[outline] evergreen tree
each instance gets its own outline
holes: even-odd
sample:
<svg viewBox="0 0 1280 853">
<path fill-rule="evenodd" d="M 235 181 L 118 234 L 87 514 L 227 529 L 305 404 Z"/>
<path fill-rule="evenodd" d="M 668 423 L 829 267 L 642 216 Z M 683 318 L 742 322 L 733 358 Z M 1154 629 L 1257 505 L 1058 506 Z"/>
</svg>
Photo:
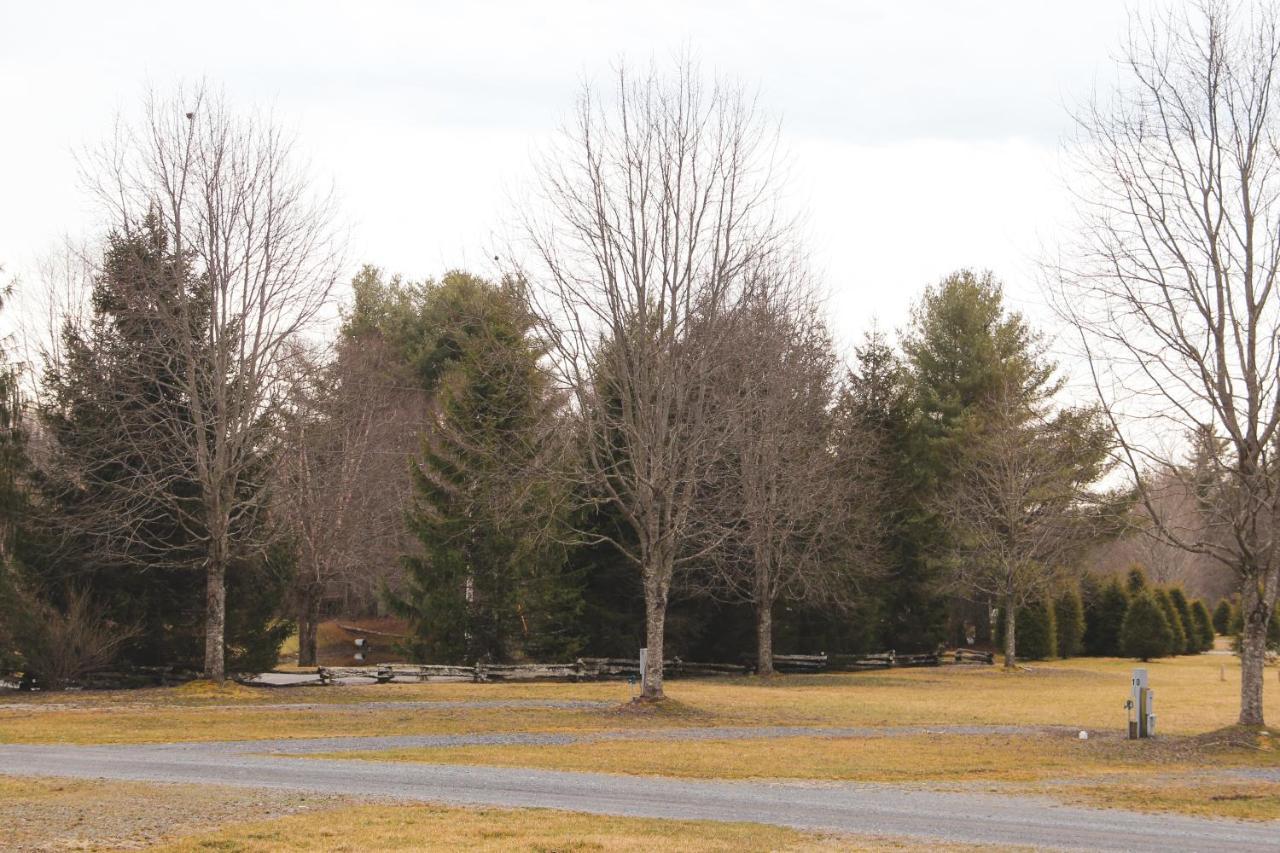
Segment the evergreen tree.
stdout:
<svg viewBox="0 0 1280 853">
<path fill-rule="evenodd" d="M 1230 633 L 1234 615 L 1232 603 L 1227 599 L 1223 598 L 1218 603 L 1213 612 L 1212 621 L 1213 628 L 1216 633 L 1224 636 Z"/>
<path fill-rule="evenodd" d="M 21 520 L 28 506 L 26 483 L 27 474 L 26 435 L 21 416 L 21 403 L 18 393 L 18 371 L 9 361 L 7 352 L 0 346 L 0 676 L 15 672 L 22 667 L 21 639 L 26 630 L 25 620 L 27 609 L 19 590 L 18 563 L 15 553 Z M 6 287 L 0 299 L 10 294 Z"/>
<path fill-rule="evenodd" d="M 1016 627 L 1018 643 L 1018 654 L 1021 659 L 1034 660 L 1048 659 L 1057 656 L 1057 631 L 1054 608 L 1051 603 L 1043 600 L 1035 600 L 1019 608 L 1016 618 Z"/>
<path fill-rule="evenodd" d="M 1280 606 L 1272 614 L 1267 627 L 1266 642 L 1266 650 L 1273 652 L 1280 652 Z M 1230 627 L 1233 651 L 1239 654 L 1241 649 L 1243 626 L 1243 618 L 1238 608 L 1233 608 L 1232 621 Z"/>
<path fill-rule="evenodd" d="M 1096 656 L 1119 656 L 1123 653 L 1121 645 L 1121 630 L 1129 605 L 1130 598 L 1125 587 L 1118 578 L 1112 577 L 1102 588 L 1098 596 L 1086 610 L 1086 627 L 1084 639 L 1085 654 Z"/>
<path fill-rule="evenodd" d="M 1152 595 L 1164 614 L 1168 624 L 1170 641 L 1164 653 L 1168 655 L 1179 655 L 1184 653 L 1186 645 L 1186 634 L 1177 610 L 1167 589 L 1155 586 L 1152 590 Z"/>
<path fill-rule="evenodd" d="M 1192 618 L 1191 609 L 1183 589 L 1179 586 L 1173 586 L 1168 589 L 1169 598 L 1178 617 L 1179 623 L 1185 638 L 1185 645 L 1176 653 L 1183 654 L 1194 654 L 1199 651 L 1200 639 Z"/>
<path fill-rule="evenodd" d="M 1168 654 L 1174 640 L 1166 610 L 1157 601 L 1152 592 L 1143 590 L 1131 599 L 1121 628 L 1120 643 L 1124 655 L 1145 661 Z"/>
<path fill-rule="evenodd" d="M 1190 606 L 1190 611 L 1196 639 L 1196 652 L 1206 652 L 1213 648 L 1215 635 L 1208 608 L 1202 599 L 1195 599 Z"/>
<path fill-rule="evenodd" d="M 1054 601 L 1054 611 L 1057 641 L 1057 656 L 1061 658 L 1073 657 L 1079 654 L 1082 648 L 1083 638 L 1086 627 L 1082 600 L 1079 588 L 1073 585 L 1064 589 Z"/>
<path fill-rule="evenodd" d="M 916 451 L 919 439 L 909 377 L 901 361 L 882 333 L 875 329 L 866 335 L 855 351 L 856 365 L 849 373 L 836 408 L 837 452 L 844 452 L 840 442 L 845 434 L 860 442 L 873 435 L 884 463 L 885 486 L 882 507 L 885 554 L 892 582 L 883 585 L 877 611 L 879 618 L 878 643 L 881 647 L 909 651 L 932 650 L 945 636 L 946 600 L 939 592 L 937 574 L 928 557 L 941 531 L 937 521 L 925 508 L 927 476 Z M 845 422 L 853 427 L 847 431 L 839 428 Z"/>
<path fill-rule="evenodd" d="M 549 440 L 551 398 L 546 378 L 538 365 L 542 352 L 533 335 L 534 322 L 519 282 L 493 283 L 456 271 L 424 289 L 418 324 L 422 334 L 406 337 L 425 388 L 431 393 L 433 414 L 424 431 L 421 458 L 412 466 L 415 500 L 407 521 L 422 550 L 405 558 L 407 587 L 402 594 L 389 596 L 394 609 L 409 620 L 413 634 L 408 648 L 417 659 L 452 662 L 508 660 L 523 653 L 559 657 L 575 653 L 580 640 L 574 631 L 582 601 L 560 549 L 550 544 L 549 525 L 554 524 L 552 482 L 538 474 Z"/>
<path fill-rule="evenodd" d="M 937 589 L 943 576 L 942 556 L 949 551 L 950 535 L 938 512 L 939 501 L 947 495 L 959 463 L 958 452 L 983 425 L 983 412 L 1011 386 L 1021 398 L 1031 399 L 1051 392 L 1053 366 L 1043 358 L 1043 344 L 1018 313 L 1005 311 L 1001 284 L 990 274 L 961 270 L 928 288 L 915 308 L 903 343 L 907 389 L 913 415 L 906 446 L 908 491 L 912 498 L 908 506 L 905 550 L 898 566 L 899 577 L 910 577 L 913 590 L 928 590 L 936 603 L 929 610 L 939 621 L 938 639 L 945 635 L 945 599 Z"/>
<path fill-rule="evenodd" d="M 1125 584 L 1126 591 L 1131 597 L 1135 596 L 1148 589 L 1149 586 L 1146 575 L 1145 568 L 1138 564 L 1133 564 L 1127 572 Z"/>
<path fill-rule="evenodd" d="M 112 233 L 90 298 L 91 316 L 86 324 L 67 323 L 62 335 L 63 359 L 49 367 L 44 378 L 47 395 L 38 412 L 51 445 L 40 474 L 45 535 L 35 538 L 26 560 L 34 586 L 55 608 L 66 609 L 74 593 L 88 595 L 105 620 L 138 630 L 120 654 L 126 664 L 200 667 L 204 658 L 207 537 L 198 486 L 183 436 L 198 423 L 178 376 L 193 359 L 212 364 L 203 327 L 179 328 L 171 320 L 177 304 L 209 304 L 208 285 L 179 272 L 188 268 L 169 245 L 164 231 L 154 220 L 147 220 L 135 231 Z M 290 561 L 248 553 L 234 555 L 226 573 L 225 664 L 235 670 L 269 668 L 291 626 L 279 618 Z M 266 503 L 261 471 L 249 471 L 237 487 L 243 505 L 260 506 Z M 259 511 L 233 517 L 229 538 L 268 522 Z M 185 315 L 202 324 L 208 309 L 197 308 Z"/>
</svg>

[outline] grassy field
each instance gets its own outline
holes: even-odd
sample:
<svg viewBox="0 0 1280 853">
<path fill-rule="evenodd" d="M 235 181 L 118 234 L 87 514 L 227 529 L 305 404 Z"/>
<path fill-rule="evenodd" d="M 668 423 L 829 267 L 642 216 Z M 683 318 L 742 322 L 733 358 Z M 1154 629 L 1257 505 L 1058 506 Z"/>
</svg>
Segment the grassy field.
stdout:
<svg viewBox="0 0 1280 853">
<path fill-rule="evenodd" d="M 408 803 L 366 803 L 344 798 L 208 786 L 0 777 L 0 825 L 5 827 L 0 846 L 7 850 L 94 850 L 145 849 L 172 851 L 366 851 L 421 850 L 427 838 L 433 847 L 474 851 L 632 851 L 655 850 L 726 851 L 810 851 L 858 848 L 894 850 L 908 845 L 888 839 L 839 837 L 747 824 L 726 824 L 707 821 L 653 821 L 593 816 L 547 810 L 455 808 Z"/>
<path fill-rule="evenodd" d="M 179 688 L 121 692 L 14 695 L 0 704 L 0 742 L 145 742 L 333 736 L 351 734 L 411 734 L 652 728 L 673 725 L 793 725 L 848 726 L 994 724 L 1059 725 L 1096 730 L 1123 731 L 1131 660 L 1075 659 L 1035 665 L 1009 673 L 995 667 L 961 667 L 753 679 L 711 679 L 668 682 L 669 707 L 658 713 L 624 713 L 614 709 L 376 708 L 377 702 L 490 700 L 495 699 L 592 700 L 621 705 L 630 697 L 631 688 L 621 683 L 490 685 L 448 684 L 276 689 L 231 686 L 221 690 L 199 683 Z M 1207 655 L 1150 662 L 1161 734 L 1194 735 L 1232 725 L 1238 710 L 1239 664 L 1231 656 Z M 1280 681 L 1274 668 L 1267 672 L 1266 706 L 1273 718 L 1280 714 Z"/>
<path fill-rule="evenodd" d="M 1045 795 L 1060 802 L 1255 820 L 1280 820 L 1280 783 L 1223 775 L 1232 767 L 1280 766 L 1280 736 L 1231 730 L 1238 704 L 1239 663 L 1228 655 L 1208 655 L 1151 662 L 1160 738 L 1134 743 L 1123 738 L 1131 661 L 1082 659 L 1036 664 L 1019 671 L 958 667 L 850 674 L 670 681 L 670 702 L 659 708 L 627 706 L 632 687 L 618 683 L 491 685 L 457 684 L 268 689 L 195 683 L 179 688 L 121 692 L 8 695 L 0 701 L 0 743 L 108 743 L 513 731 L 621 731 L 624 739 L 557 746 L 467 747 L 336 755 L 366 760 L 477 764 L 728 779 L 765 778 L 866 781 Z M 0 818 L 28 833 L 62 826 L 64 841 L 81 830 L 61 816 L 93 813 L 132 814 L 121 802 L 174 803 L 173 809 L 144 808 L 111 837 L 152 842 L 172 828 L 147 822 L 169 811 L 211 814 L 168 840 L 174 850 L 411 849 L 426 836 L 458 849 L 597 850 L 825 849 L 851 841 L 752 827 L 596 818 L 561 813 L 482 810 L 295 799 L 164 786 L 161 794 L 141 793 L 143 785 L 75 782 L 54 790 L 36 787 L 24 798 L 0 785 Z M 966 725 L 1070 726 L 1069 730 L 1010 735 L 919 734 L 873 737 L 798 737 L 682 742 L 650 739 L 651 730 L 675 726 L 933 726 Z M 450 705 L 475 700 L 588 700 L 606 703 L 598 708 L 499 708 Z M 1280 723 L 1280 681 L 1274 668 L 1267 670 L 1266 710 Z M 248 805 L 233 815 L 205 805 L 218 799 Z M 893 839 L 857 839 L 857 846 L 901 848 Z M 386 702 L 425 702 L 425 706 L 388 706 Z M 1073 737 L 1081 727 L 1091 733 L 1087 742 Z"/>
</svg>

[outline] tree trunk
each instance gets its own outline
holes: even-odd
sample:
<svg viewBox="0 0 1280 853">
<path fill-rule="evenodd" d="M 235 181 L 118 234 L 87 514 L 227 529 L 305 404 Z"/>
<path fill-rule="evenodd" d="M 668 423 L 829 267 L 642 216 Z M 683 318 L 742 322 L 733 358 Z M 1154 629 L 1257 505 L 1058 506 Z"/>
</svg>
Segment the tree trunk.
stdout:
<svg viewBox="0 0 1280 853">
<path fill-rule="evenodd" d="M 772 608 L 770 602 L 762 602 L 757 605 L 756 615 L 757 643 L 757 674 L 763 676 L 774 675 L 772 640 Z"/>
<path fill-rule="evenodd" d="M 1247 726 L 1264 726 L 1263 694 L 1264 690 L 1266 639 L 1271 611 L 1251 583 L 1246 584 L 1241 603 L 1243 629 L 1241 648 L 1241 703 L 1238 723 Z"/>
<path fill-rule="evenodd" d="M 298 615 L 298 666 L 317 666 L 317 643 L 320 601 L 320 590 L 308 587 L 302 594 Z"/>
<path fill-rule="evenodd" d="M 645 583 L 647 664 L 644 676 L 645 687 L 642 695 L 644 699 L 655 700 L 664 699 L 663 682 L 664 638 L 667 603 L 667 590 L 665 585 L 650 576 Z"/>
<path fill-rule="evenodd" d="M 1014 669 L 1016 665 L 1016 611 L 1013 596 L 1009 595 L 1005 599 L 1004 669 Z"/>
<path fill-rule="evenodd" d="M 207 567 L 205 669 L 206 677 L 220 684 L 225 683 L 225 620 L 226 600 L 225 577 L 226 566 L 221 554 L 216 552 L 210 555 Z"/>
</svg>

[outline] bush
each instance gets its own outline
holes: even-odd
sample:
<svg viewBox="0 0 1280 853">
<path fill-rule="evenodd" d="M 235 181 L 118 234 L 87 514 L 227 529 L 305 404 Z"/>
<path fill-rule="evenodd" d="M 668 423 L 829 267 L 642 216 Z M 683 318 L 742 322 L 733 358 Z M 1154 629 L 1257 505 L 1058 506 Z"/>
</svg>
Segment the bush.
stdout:
<svg viewBox="0 0 1280 853">
<path fill-rule="evenodd" d="M 1210 614 L 1206 605 L 1202 599 L 1195 599 L 1190 606 L 1190 611 L 1196 639 L 1197 651 L 1202 652 L 1211 650 L 1214 644 L 1215 634 Z"/>
<path fill-rule="evenodd" d="M 43 690 L 61 690 L 76 684 L 86 675 L 112 663 L 124 645 L 139 632 L 135 627 L 115 625 L 103 618 L 87 593 L 73 590 L 68 594 L 66 606 L 59 608 L 29 596 L 23 596 L 29 617 L 17 642 L 23 658 L 25 680 L 34 680 Z"/>
<path fill-rule="evenodd" d="M 1186 634 L 1179 616 L 1167 589 L 1160 587 L 1152 589 L 1153 597 L 1161 609 L 1167 620 L 1170 636 L 1170 642 L 1164 654 L 1168 655 L 1179 655 L 1184 653 L 1186 644 Z"/>
<path fill-rule="evenodd" d="M 1212 625 L 1214 630 L 1217 634 L 1225 636 L 1231 633 L 1234 614 L 1231 602 L 1227 599 L 1223 597 L 1219 602 L 1214 610 L 1212 620 Z"/>
<path fill-rule="evenodd" d="M 1046 602 L 1041 601 L 1030 603 L 1019 609 L 1016 620 L 1016 651 L 1019 659 L 1038 660 L 1054 657 L 1056 653 L 1056 629 L 1053 608 Z"/>
<path fill-rule="evenodd" d="M 1087 608 L 1085 613 L 1086 625 L 1084 639 L 1085 653 L 1089 655 L 1118 657 L 1122 654 L 1120 642 L 1121 629 L 1129 604 L 1129 596 L 1119 578 L 1112 577 Z"/>
<path fill-rule="evenodd" d="M 1181 648 L 1174 651 L 1178 654 L 1194 654 L 1200 652 L 1200 639 L 1193 623 L 1189 604 L 1183 589 L 1179 586 L 1173 586 L 1167 590 L 1169 598 L 1178 617 L 1179 623 L 1183 633 L 1184 643 Z"/>
<path fill-rule="evenodd" d="M 1065 658 L 1077 656 L 1081 651 L 1085 625 L 1084 611 L 1079 588 L 1071 585 L 1054 600 L 1054 613 L 1056 628 L 1056 650 L 1059 657 Z"/>
<path fill-rule="evenodd" d="M 1150 591 L 1142 591 L 1131 599 L 1121 627 L 1120 642 L 1124 655 L 1146 661 L 1152 658 L 1166 655 L 1173 642 L 1173 635 L 1164 609 Z"/>
</svg>

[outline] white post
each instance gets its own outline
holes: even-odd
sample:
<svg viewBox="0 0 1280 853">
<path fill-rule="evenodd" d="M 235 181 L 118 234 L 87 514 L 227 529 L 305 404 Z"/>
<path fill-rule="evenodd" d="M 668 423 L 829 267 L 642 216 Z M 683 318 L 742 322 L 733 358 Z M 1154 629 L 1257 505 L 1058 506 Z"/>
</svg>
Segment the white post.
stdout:
<svg viewBox="0 0 1280 853">
<path fill-rule="evenodd" d="M 641 690 L 642 696 L 647 688 L 647 664 L 648 652 L 647 648 L 641 648 L 639 654 L 640 678 Z"/>
</svg>

